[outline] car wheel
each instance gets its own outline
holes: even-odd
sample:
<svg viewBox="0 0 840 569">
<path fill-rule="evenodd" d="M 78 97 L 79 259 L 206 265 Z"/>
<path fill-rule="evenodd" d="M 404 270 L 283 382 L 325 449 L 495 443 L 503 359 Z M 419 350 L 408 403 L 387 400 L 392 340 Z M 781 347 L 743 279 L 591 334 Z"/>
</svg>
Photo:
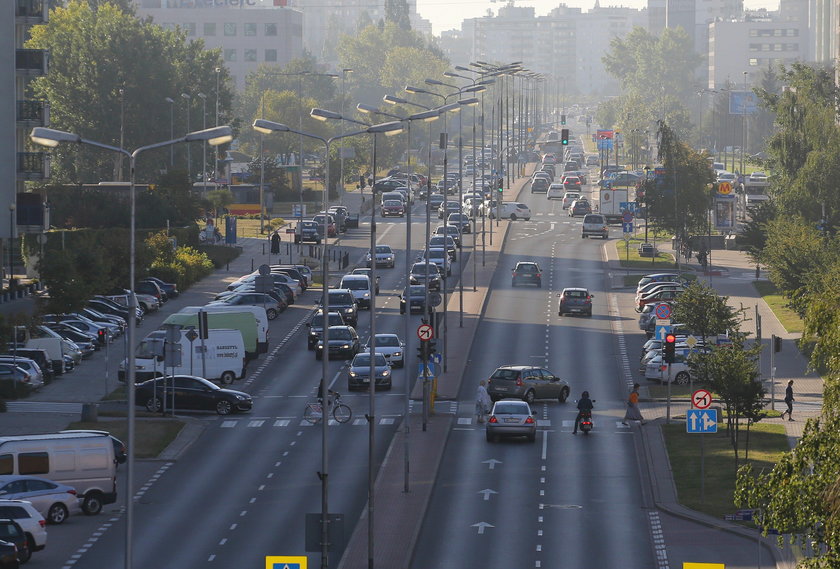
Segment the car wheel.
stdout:
<svg viewBox="0 0 840 569">
<path fill-rule="evenodd" d="M 582 236 L 580 236 L 584 239 L 588 237 L 587 236 L 586 234 L 582 234 Z"/>
<path fill-rule="evenodd" d="M 217 414 L 222 415 L 229 415 L 233 410 L 233 406 L 230 401 L 226 400 L 220 400 L 216 405 L 216 410 Z"/>
<path fill-rule="evenodd" d="M 278 315 L 278 313 L 275 309 L 271 308 L 266 311 L 266 313 L 268 320 L 274 320 Z"/>
<path fill-rule="evenodd" d="M 68 515 L 68 509 L 64 504 L 60 503 L 55 503 L 48 509 L 47 514 L 47 520 L 50 524 L 54 524 L 56 525 L 61 524 L 67 519 Z"/>
<path fill-rule="evenodd" d="M 147 411 L 155 413 L 160 411 L 162 408 L 162 400 L 158 397 L 152 397 L 147 400 L 145 404 Z"/>
<path fill-rule="evenodd" d="M 566 402 L 570 393 L 570 391 L 568 387 L 564 387 L 561 391 L 560 395 L 558 397 L 559 402 L 562 403 Z"/>
<path fill-rule="evenodd" d="M 676 374 L 674 379 L 675 383 L 679 385 L 683 385 L 689 383 L 690 376 L 688 372 L 680 372 Z"/>
<path fill-rule="evenodd" d="M 84 498 L 82 508 L 86 515 L 95 515 L 101 513 L 103 506 L 101 495 L 97 492 L 89 492 Z"/>
<path fill-rule="evenodd" d="M 515 221 L 517 218 L 518 217 L 514 214 L 511 214 L 510 219 L 511 221 Z"/>
<path fill-rule="evenodd" d="M 236 378 L 235 372 L 231 371 L 226 371 L 221 374 L 220 381 L 223 385 L 229 385 L 233 383 Z"/>
<path fill-rule="evenodd" d="M 32 554 L 32 550 L 29 544 L 29 540 L 27 538 L 27 542 L 23 546 L 23 547 L 18 549 L 18 560 L 20 564 L 26 564 L 30 559 Z"/>
<path fill-rule="evenodd" d="M 533 390 L 530 390 L 525 393 L 523 400 L 529 404 L 530 405 L 534 403 L 535 398 L 535 394 Z"/>
</svg>

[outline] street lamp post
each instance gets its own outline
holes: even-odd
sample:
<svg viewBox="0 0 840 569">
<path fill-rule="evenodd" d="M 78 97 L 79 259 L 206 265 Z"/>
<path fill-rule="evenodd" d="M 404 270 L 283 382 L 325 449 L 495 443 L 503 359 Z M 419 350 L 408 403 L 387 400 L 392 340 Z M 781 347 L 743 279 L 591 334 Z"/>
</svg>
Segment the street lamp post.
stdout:
<svg viewBox="0 0 840 569">
<path fill-rule="evenodd" d="M 201 174 L 202 186 L 202 197 L 206 191 L 206 147 L 207 143 L 203 140 L 202 145 L 202 170 Z M 202 129 L 206 131 L 206 95 L 200 91 L 196 96 L 202 100 Z"/>
<path fill-rule="evenodd" d="M 186 101 L 186 131 L 191 132 L 190 128 L 191 102 L 191 96 L 186 93 L 181 93 L 181 97 Z M 191 149 L 189 144 L 187 144 L 187 152 L 188 174 L 188 178 L 190 185 L 192 184 L 191 169 Z"/>
<path fill-rule="evenodd" d="M 322 469 L 319 475 L 321 481 L 322 499 L 321 532 L 321 569 L 327 569 L 329 565 L 328 453 L 328 440 L 329 392 L 328 388 L 329 358 L 325 356 L 322 361 L 321 392 L 324 398 L 322 418 Z M 369 126 L 361 130 L 332 137 L 328 139 L 306 132 L 296 130 L 282 124 L 258 118 L 253 124 L 254 129 L 264 134 L 275 132 L 289 132 L 321 141 L 325 147 L 325 189 L 323 197 L 324 212 L 328 210 L 329 165 L 330 147 L 335 140 L 363 134 L 397 134 L 402 131 L 402 126 L 398 121 Z M 325 216 L 324 238 L 322 242 L 322 274 L 323 284 L 322 311 L 326 318 L 329 310 L 329 302 L 328 259 Z M 340 114 L 314 108 L 309 115 L 320 120 L 332 118 L 343 118 Z M 370 377 L 371 406 L 369 420 L 370 424 L 374 425 L 374 411 L 375 375 Z M 373 484 L 369 480 L 369 523 L 372 530 L 373 518 Z M 371 341 L 375 344 L 373 324 L 374 295 L 371 299 Z M 329 338 L 328 327 L 324 325 L 323 336 L 323 344 L 326 350 Z M 370 530 L 369 543 L 371 547 L 369 564 L 372 568 L 372 532 Z M 373 443 L 373 430 L 371 426 L 371 451 Z M 373 479 L 372 471 L 369 478 Z M 375 267 L 375 260 L 371 265 Z"/>
<path fill-rule="evenodd" d="M 343 142 L 339 149 L 339 160 L 340 166 L 339 185 L 340 189 L 338 193 L 339 199 L 339 203 L 343 203 L 343 198 L 345 186 L 344 161 Z M 341 71 L 341 113 L 344 114 L 345 91 L 346 75 L 355 71 L 351 68 L 343 68 Z M 344 134 L 344 126 L 342 121 L 340 134 Z"/>
<path fill-rule="evenodd" d="M 10 219 L 9 248 L 9 265 L 10 269 L 9 276 L 9 289 L 14 292 L 12 285 L 14 277 L 14 249 L 13 244 L 15 232 L 15 217 L 16 203 L 12 201 L 9 205 Z"/>
<path fill-rule="evenodd" d="M 126 380 L 127 392 L 127 454 L 126 497 L 125 560 L 124 569 L 131 569 L 133 562 L 133 531 L 135 439 L 135 381 L 136 377 L 135 360 L 135 334 L 137 305 L 135 291 L 136 231 L 136 201 L 135 197 L 136 173 L 136 159 L 143 152 L 177 144 L 206 140 L 214 147 L 232 140 L 232 130 L 228 125 L 195 132 L 191 132 L 182 137 L 144 146 L 133 151 L 85 139 L 76 134 L 42 127 L 33 128 L 30 139 L 36 144 L 48 147 L 54 147 L 63 142 L 83 144 L 119 153 L 129 158 L 130 177 L 129 280 L 128 320 L 127 333 L 127 376 Z"/>
<path fill-rule="evenodd" d="M 215 126 L 219 127 L 220 98 L 220 78 L 221 68 L 216 66 L 215 71 L 216 78 L 215 93 Z M 216 146 L 214 169 L 214 184 L 218 184 L 219 174 L 218 168 L 220 156 L 219 155 L 219 146 Z"/>
<path fill-rule="evenodd" d="M 170 139 L 174 139 L 174 101 L 171 97 L 166 97 L 165 100 L 170 106 Z M 170 148 L 170 168 L 174 167 L 174 146 Z"/>
</svg>

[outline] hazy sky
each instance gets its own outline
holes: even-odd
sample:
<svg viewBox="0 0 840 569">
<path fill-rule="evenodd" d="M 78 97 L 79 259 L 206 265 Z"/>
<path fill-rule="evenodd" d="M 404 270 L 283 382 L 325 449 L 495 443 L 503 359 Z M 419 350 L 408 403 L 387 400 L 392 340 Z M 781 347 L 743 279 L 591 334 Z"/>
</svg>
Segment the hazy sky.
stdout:
<svg viewBox="0 0 840 569">
<path fill-rule="evenodd" d="M 432 22 L 434 35 L 439 35 L 441 31 L 460 28 L 462 20 L 486 15 L 487 10 L 491 8 L 495 14 L 500 6 L 504 6 L 508 2 L 493 2 L 489 0 L 417 0 L 418 12 Z M 535 6 L 537 16 L 544 15 L 562 3 L 556 0 L 525 0 L 516 2 L 515 6 Z M 646 6 L 647 0 L 601 0 L 601 6 L 625 6 L 639 9 Z M 749 9 L 765 8 L 774 10 L 778 8 L 778 0 L 745 0 L 745 7 Z M 595 0 L 566 0 L 565 5 L 573 7 L 580 7 L 586 12 L 594 6 Z"/>
</svg>

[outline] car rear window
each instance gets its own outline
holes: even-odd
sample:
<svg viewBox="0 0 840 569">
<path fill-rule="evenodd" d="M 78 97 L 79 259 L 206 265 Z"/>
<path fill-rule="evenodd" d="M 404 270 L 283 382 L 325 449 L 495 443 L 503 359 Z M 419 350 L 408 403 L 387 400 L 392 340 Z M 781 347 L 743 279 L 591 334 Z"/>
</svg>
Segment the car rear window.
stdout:
<svg viewBox="0 0 840 569">
<path fill-rule="evenodd" d="M 508 414 L 506 415 L 519 414 L 526 414 L 527 412 L 524 406 L 518 403 L 514 402 L 500 402 L 495 405 L 493 412 L 497 415 Z"/>
<path fill-rule="evenodd" d="M 570 298 L 586 298 L 588 294 L 584 291 L 565 291 L 564 296 Z"/>
<path fill-rule="evenodd" d="M 604 220 L 603 216 L 599 215 L 587 215 L 584 219 L 583 223 L 590 224 L 603 224 Z"/>
<path fill-rule="evenodd" d="M 499 369 L 494 372 L 490 379 L 493 380 L 508 380 L 512 381 L 517 379 L 520 374 L 520 370 L 506 369 Z"/>
<path fill-rule="evenodd" d="M 7 519 L 28 519 L 30 516 L 24 508 L 20 506 L 0 506 L 0 518 Z"/>
<path fill-rule="evenodd" d="M 369 288 L 368 283 L 361 279 L 349 279 L 341 281 L 341 288 L 346 288 L 352 290 L 366 290 Z"/>
<path fill-rule="evenodd" d="M 344 305 L 352 304 L 354 301 L 350 293 L 329 293 L 329 301 L 331 305 L 337 305 L 346 304 Z"/>
</svg>

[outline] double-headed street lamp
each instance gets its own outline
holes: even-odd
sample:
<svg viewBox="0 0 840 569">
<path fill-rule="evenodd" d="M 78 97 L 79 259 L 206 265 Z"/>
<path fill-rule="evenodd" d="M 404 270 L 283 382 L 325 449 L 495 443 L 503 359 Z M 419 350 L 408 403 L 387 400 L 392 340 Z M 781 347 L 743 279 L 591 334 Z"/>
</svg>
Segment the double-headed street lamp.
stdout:
<svg viewBox="0 0 840 569">
<path fill-rule="evenodd" d="M 182 98 L 186 101 L 186 131 L 190 132 L 191 99 L 191 95 L 185 93 L 181 93 L 180 96 Z M 187 146 L 188 179 L 191 185 L 192 184 L 191 171 L 191 150 L 189 144 Z"/>
<path fill-rule="evenodd" d="M 322 363 L 322 374 L 320 389 L 323 397 L 322 444 L 322 468 L 319 474 L 322 492 L 321 538 L 321 569 L 327 569 L 329 565 L 329 545 L 328 470 L 328 422 L 330 400 L 328 387 L 329 359 L 326 350 Z M 320 141 L 325 145 L 325 188 L 323 198 L 323 210 L 328 211 L 330 174 L 330 146 L 335 140 L 363 134 L 397 134 L 403 130 L 403 126 L 398 122 L 391 122 L 368 126 L 364 129 L 327 138 L 291 128 L 286 125 L 258 118 L 253 124 L 253 128 L 264 135 L 275 132 L 289 132 Z M 322 278 L 323 282 L 322 309 L 325 318 L 329 311 L 329 270 L 327 244 L 327 217 L 325 214 L 324 235 L 322 242 Z M 340 114 L 320 109 L 313 109 L 310 115 L 321 120 L 332 118 L 342 118 Z M 369 490 L 369 522 L 372 530 L 373 518 L 373 487 L 371 483 Z M 325 325 L 323 331 L 323 344 L 327 350 L 329 338 L 329 327 Z M 375 373 L 370 376 L 371 402 L 375 391 Z M 371 296 L 371 337 L 374 333 L 373 324 L 374 296 Z M 369 419 L 370 424 L 374 425 L 374 408 L 371 404 Z M 375 268 L 375 250 L 372 264 Z M 373 540 L 371 530 L 369 540 Z M 372 546 L 370 555 L 372 560 Z"/>
<path fill-rule="evenodd" d="M 131 569 L 133 554 L 132 546 L 134 501 L 133 496 L 135 443 L 135 381 L 136 377 L 135 360 L 136 341 L 135 334 L 137 306 L 135 292 L 136 231 L 136 203 L 135 194 L 136 172 L 135 166 L 137 157 L 143 152 L 177 144 L 198 141 L 206 141 L 213 147 L 232 141 L 232 129 L 228 126 L 221 126 L 189 133 L 182 137 L 144 146 L 132 151 L 85 139 L 76 134 L 42 127 L 33 128 L 30 138 L 34 143 L 52 148 L 63 142 L 67 142 L 92 146 L 119 153 L 129 158 L 130 176 L 129 281 L 128 318 L 127 335 L 127 378 L 126 382 L 127 400 L 127 442 L 126 509 L 126 528 L 125 569 Z"/>
</svg>

